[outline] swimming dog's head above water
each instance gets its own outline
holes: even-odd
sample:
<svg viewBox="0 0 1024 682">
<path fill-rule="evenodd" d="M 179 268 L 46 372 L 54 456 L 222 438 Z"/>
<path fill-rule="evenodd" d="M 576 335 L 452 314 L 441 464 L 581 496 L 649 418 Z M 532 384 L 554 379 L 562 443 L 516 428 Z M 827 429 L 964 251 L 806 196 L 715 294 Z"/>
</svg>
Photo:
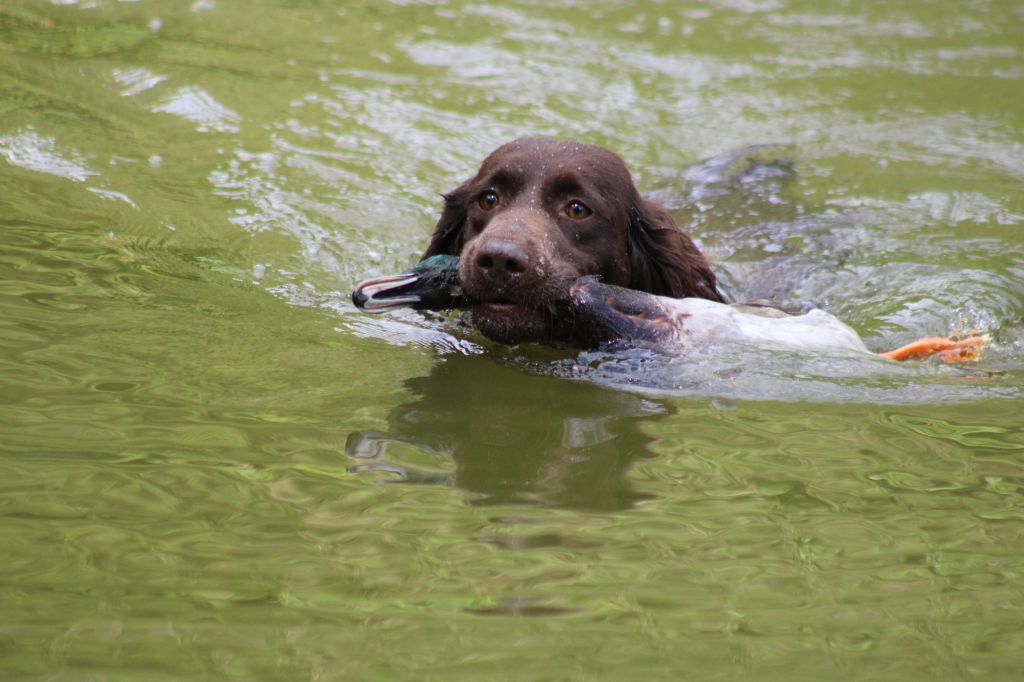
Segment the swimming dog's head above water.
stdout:
<svg viewBox="0 0 1024 682">
<path fill-rule="evenodd" d="M 523 138 L 501 146 L 486 158 L 475 175 L 445 196 L 445 206 L 423 258 L 441 254 L 460 256 L 460 279 L 466 294 L 477 303 L 472 310 L 474 325 L 489 337 L 508 343 L 535 340 L 557 340 L 564 331 L 551 314 L 551 308 L 566 296 L 570 283 L 584 276 L 595 276 L 603 283 L 669 297 L 696 297 L 721 301 L 714 274 L 706 258 L 661 205 L 642 199 L 625 164 L 618 156 L 602 147 L 552 139 Z"/>
</svg>

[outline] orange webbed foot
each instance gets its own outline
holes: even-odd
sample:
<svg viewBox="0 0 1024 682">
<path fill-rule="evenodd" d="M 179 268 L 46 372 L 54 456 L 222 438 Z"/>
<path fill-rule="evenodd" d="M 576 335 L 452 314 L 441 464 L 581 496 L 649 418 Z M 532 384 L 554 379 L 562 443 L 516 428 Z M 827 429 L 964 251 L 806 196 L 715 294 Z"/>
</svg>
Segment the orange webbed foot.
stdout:
<svg viewBox="0 0 1024 682">
<path fill-rule="evenodd" d="M 990 340 L 987 335 L 969 331 L 968 335 L 947 337 L 929 337 L 918 340 L 888 352 L 877 353 L 881 356 L 893 360 L 900 361 L 937 356 L 946 363 L 957 363 L 974 361 L 979 359 L 982 351 Z"/>
</svg>

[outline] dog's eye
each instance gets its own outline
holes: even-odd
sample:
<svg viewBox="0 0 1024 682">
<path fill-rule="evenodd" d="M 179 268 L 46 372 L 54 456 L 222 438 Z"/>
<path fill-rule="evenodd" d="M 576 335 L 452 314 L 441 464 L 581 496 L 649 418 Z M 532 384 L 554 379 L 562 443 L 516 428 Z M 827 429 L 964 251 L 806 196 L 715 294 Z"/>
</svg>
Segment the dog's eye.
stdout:
<svg viewBox="0 0 1024 682">
<path fill-rule="evenodd" d="M 486 211 L 492 210 L 498 206 L 499 202 L 499 197 L 494 191 L 488 190 L 480 196 L 477 202 L 480 208 Z"/>
<path fill-rule="evenodd" d="M 573 200 L 566 206 L 565 211 L 566 215 L 572 219 L 579 220 L 586 218 L 592 215 L 592 210 L 584 203 L 578 200 Z"/>
</svg>

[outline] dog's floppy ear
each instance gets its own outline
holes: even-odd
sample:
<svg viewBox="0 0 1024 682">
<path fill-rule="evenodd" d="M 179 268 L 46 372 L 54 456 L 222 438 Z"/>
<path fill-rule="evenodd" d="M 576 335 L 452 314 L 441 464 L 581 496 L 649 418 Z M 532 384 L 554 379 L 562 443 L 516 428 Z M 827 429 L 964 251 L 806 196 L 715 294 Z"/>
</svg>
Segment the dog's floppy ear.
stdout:
<svg viewBox="0 0 1024 682">
<path fill-rule="evenodd" d="M 631 208 L 627 241 L 631 268 L 631 288 L 660 295 L 678 298 L 696 297 L 723 302 L 723 297 L 717 287 L 716 278 L 709 263 L 693 242 L 677 225 L 665 208 L 655 203 L 641 199 Z"/>
<path fill-rule="evenodd" d="M 432 235 L 428 246 L 420 260 L 439 254 L 458 255 L 461 250 L 463 239 L 463 232 L 467 217 L 467 203 L 469 192 L 469 182 L 467 181 L 452 191 L 443 195 L 444 203 L 444 208 Z"/>
</svg>

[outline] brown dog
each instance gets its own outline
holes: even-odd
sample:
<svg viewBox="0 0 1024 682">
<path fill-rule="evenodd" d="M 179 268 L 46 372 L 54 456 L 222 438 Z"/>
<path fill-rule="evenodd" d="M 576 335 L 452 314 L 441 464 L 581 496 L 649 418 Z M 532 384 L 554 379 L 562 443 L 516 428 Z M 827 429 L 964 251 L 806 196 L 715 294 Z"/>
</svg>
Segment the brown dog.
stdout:
<svg viewBox="0 0 1024 682">
<path fill-rule="evenodd" d="M 641 198 L 622 159 L 601 147 L 560 140 L 525 138 L 501 146 L 486 158 L 475 176 L 445 196 L 445 207 L 423 258 L 443 253 L 460 257 L 459 278 L 468 297 L 480 303 L 472 309 L 474 325 L 486 335 L 504 343 L 560 339 L 562 325 L 551 312 L 555 302 L 564 300 L 570 283 L 581 276 L 596 276 L 604 283 L 675 298 L 694 297 L 723 301 L 708 261 L 662 206 Z"/>
</svg>

